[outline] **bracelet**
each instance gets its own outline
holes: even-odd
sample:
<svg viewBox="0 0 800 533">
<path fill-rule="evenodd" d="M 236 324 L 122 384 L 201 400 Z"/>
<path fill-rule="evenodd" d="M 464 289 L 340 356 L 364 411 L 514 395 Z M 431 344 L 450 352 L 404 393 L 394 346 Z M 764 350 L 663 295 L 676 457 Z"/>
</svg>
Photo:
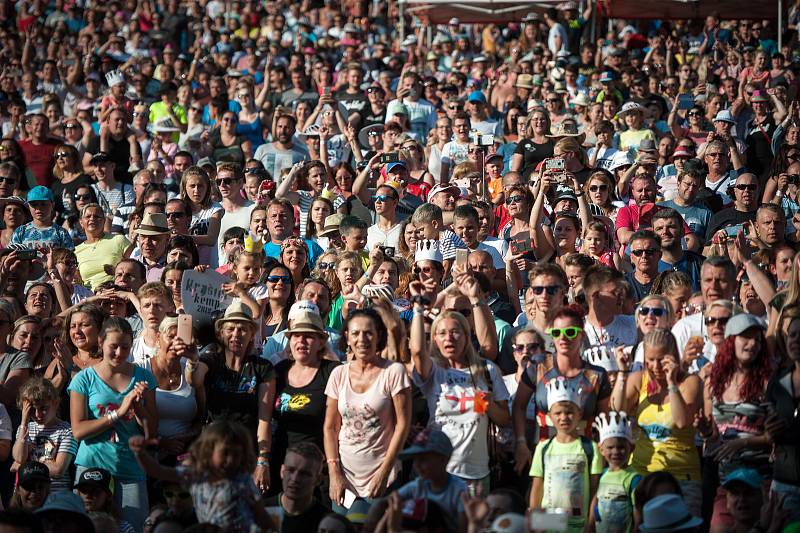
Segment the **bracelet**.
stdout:
<svg viewBox="0 0 800 533">
<path fill-rule="evenodd" d="M 108 412 L 107 412 L 106 416 L 112 423 L 116 423 L 120 418 L 119 414 L 118 414 L 117 410 L 113 410 Z"/>
<path fill-rule="evenodd" d="M 679 393 L 680 391 L 678 386 L 674 385 L 669 385 L 668 390 L 668 391 L 670 394 L 675 393 Z"/>
<path fill-rule="evenodd" d="M 473 308 L 476 307 L 480 307 L 484 305 L 486 303 L 482 300 L 480 300 L 476 302 L 471 304 Z"/>
<path fill-rule="evenodd" d="M 413 317 L 422 316 L 424 315 L 424 310 L 423 308 L 419 308 L 415 306 L 412 310 L 412 315 Z"/>
<path fill-rule="evenodd" d="M 270 454 L 270 452 L 268 451 L 262 451 L 258 453 L 258 457 L 259 459 L 263 458 L 268 459 Z"/>
<path fill-rule="evenodd" d="M 261 467 L 265 467 L 269 466 L 269 462 L 265 460 L 264 461 L 260 460 L 256 462 L 256 466 Z"/>
<path fill-rule="evenodd" d="M 338 458 L 334 459 L 327 459 L 326 462 L 328 464 L 337 464 L 340 462 Z"/>
</svg>

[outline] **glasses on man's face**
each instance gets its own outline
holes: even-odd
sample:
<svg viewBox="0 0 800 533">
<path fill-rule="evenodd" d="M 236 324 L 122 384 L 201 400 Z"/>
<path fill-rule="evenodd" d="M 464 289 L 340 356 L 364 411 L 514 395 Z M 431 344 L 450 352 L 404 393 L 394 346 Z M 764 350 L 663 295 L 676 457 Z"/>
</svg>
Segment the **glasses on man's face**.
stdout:
<svg viewBox="0 0 800 533">
<path fill-rule="evenodd" d="M 729 322 L 730 316 L 719 317 L 707 316 L 703 318 L 706 326 L 718 325 L 723 327 Z"/>
<path fill-rule="evenodd" d="M 373 202 L 378 202 L 385 203 L 392 200 L 396 200 L 393 196 L 387 195 L 373 195 L 372 198 Z"/>
<path fill-rule="evenodd" d="M 740 191 L 755 191 L 758 189 L 758 185 L 754 184 L 737 184 L 734 188 Z"/>
<path fill-rule="evenodd" d="M 694 112 L 689 112 L 688 115 L 690 117 L 697 117 L 701 116 L 701 114 L 700 112 L 692 111 Z"/>
<path fill-rule="evenodd" d="M 431 275 L 433 272 L 433 267 L 429 266 L 415 266 L 414 268 L 414 272 L 417 276 L 421 273 L 427 275 Z"/>
<path fill-rule="evenodd" d="M 711 158 L 722 158 L 728 155 L 724 152 L 706 152 L 706 156 L 710 157 Z"/>
<path fill-rule="evenodd" d="M 176 211 L 172 212 L 169 212 L 165 213 L 166 218 L 169 219 L 178 219 L 183 217 L 187 214 L 186 213 L 181 211 Z"/>
<path fill-rule="evenodd" d="M 664 308 L 654 307 L 639 307 L 639 314 L 642 316 L 652 315 L 656 317 L 660 317 L 664 315 L 666 311 Z"/>
<path fill-rule="evenodd" d="M 268 282 L 274 284 L 276 284 L 280 282 L 284 284 L 289 284 L 291 281 L 291 276 L 285 276 L 271 275 L 266 278 L 267 283 Z"/>
<path fill-rule="evenodd" d="M 545 291 L 549 296 L 553 296 L 561 289 L 561 285 L 553 285 L 549 286 L 531 286 L 532 292 L 536 295 L 542 295 Z"/>
<path fill-rule="evenodd" d="M 568 326 L 570 327 L 558 328 L 550 328 L 548 332 L 555 340 L 563 336 L 569 340 L 574 340 L 583 330 L 583 328 L 575 326 Z"/>
<path fill-rule="evenodd" d="M 135 112 L 135 110 L 132 114 L 133 118 L 136 118 L 143 115 L 145 114 L 141 112 Z"/>
<path fill-rule="evenodd" d="M 236 178 L 218 178 L 217 177 L 216 182 L 218 186 L 229 186 L 237 182 L 239 180 Z"/>
<path fill-rule="evenodd" d="M 646 248 L 642 249 L 631 250 L 631 255 L 636 256 L 634 257 L 640 258 L 644 256 L 651 257 L 655 255 L 659 251 L 654 248 Z"/>
</svg>

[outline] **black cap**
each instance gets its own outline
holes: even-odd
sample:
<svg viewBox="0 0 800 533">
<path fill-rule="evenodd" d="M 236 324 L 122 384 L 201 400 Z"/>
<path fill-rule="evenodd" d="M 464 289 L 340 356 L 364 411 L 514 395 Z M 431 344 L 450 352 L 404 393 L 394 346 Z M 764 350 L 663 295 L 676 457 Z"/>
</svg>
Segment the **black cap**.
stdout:
<svg viewBox="0 0 800 533">
<path fill-rule="evenodd" d="M 76 481 L 75 486 L 77 488 L 84 486 L 91 486 L 103 489 L 107 491 L 111 491 L 111 476 L 110 472 L 102 468 L 89 468 L 82 472 Z"/>
<path fill-rule="evenodd" d="M 18 472 L 18 476 L 19 484 L 23 486 L 31 482 L 38 481 L 50 481 L 50 474 L 49 469 L 45 464 L 35 461 L 29 461 L 21 466 Z"/>
<path fill-rule="evenodd" d="M 177 92 L 178 88 L 174 82 L 170 81 L 166 81 L 161 83 L 158 93 L 159 97 L 160 96 L 173 92 Z"/>
<path fill-rule="evenodd" d="M 98 152 L 91 157 L 90 163 L 93 165 L 98 165 L 113 161 L 108 153 L 104 152 Z"/>
</svg>

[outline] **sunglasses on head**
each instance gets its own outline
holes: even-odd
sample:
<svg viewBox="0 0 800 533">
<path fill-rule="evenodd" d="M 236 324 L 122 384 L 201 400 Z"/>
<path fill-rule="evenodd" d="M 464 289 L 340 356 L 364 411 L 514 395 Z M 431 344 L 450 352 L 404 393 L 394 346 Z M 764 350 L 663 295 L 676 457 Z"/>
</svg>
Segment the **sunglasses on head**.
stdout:
<svg viewBox="0 0 800 533">
<path fill-rule="evenodd" d="M 542 295 L 546 291 L 549 296 L 553 296 L 561 289 L 561 285 L 554 285 L 550 286 L 531 286 L 532 292 L 536 295 Z"/>
<path fill-rule="evenodd" d="M 549 328 L 548 333 L 555 339 L 560 338 L 562 335 L 569 340 L 574 340 L 582 331 L 583 333 L 583 328 L 575 326 L 568 326 L 570 327 L 558 328 Z"/>
<path fill-rule="evenodd" d="M 266 281 L 270 283 L 277 284 L 275 283 L 281 282 L 285 284 L 289 284 L 292 280 L 291 276 L 287 276 L 269 275 L 271 276 L 267 276 Z"/>
<path fill-rule="evenodd" d="M 652 315 L 656 317 L 660 317 L 664 315 L 666 311 L 664 308 L 652 307 L 640 307 L 638 312 L 641 316 Z"/>
</svg>

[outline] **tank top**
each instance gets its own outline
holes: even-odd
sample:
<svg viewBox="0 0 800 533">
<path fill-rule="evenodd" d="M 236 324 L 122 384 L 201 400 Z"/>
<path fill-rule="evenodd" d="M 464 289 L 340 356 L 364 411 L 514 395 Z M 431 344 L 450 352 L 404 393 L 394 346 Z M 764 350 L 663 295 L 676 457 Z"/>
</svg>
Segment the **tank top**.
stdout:
<svg viewBox="0 0 800 533">
<path fill-rule="evenodd" d="M 659 471 L 668 471 L 679 480 L 700 480 L 700 461 L 694 442 L 694 427 L 679 429 L 674 424 L 670 403 L 658 404 L 652 403 L 648 398 L 648 373 L 644 370 L 636 414 L 636 418 L 639 429 L 631 464 L 639 473 L 644 474 Z"/>
<path fill-rule="evenodd" d="M 708 445 L 704 454 L 708 455 L 716 447 L 732 440 L 759 436 L 763 435 L 767 410 L 765 404 L 758 404 L 749 402 L 727 403 L 714 400 L 712 408 L 713 418 L 719 431 L 720 439 L 716 443 Z M 756 469 L 763 475 L 770 477 L 772 466 L 769 461 L 770 448 L 744 448 L 739 451 L 733 459 L 718 463 L 720 479 L 725 479 L 728 473 L 740 467 L 747 467 Z"/>
</svg>

